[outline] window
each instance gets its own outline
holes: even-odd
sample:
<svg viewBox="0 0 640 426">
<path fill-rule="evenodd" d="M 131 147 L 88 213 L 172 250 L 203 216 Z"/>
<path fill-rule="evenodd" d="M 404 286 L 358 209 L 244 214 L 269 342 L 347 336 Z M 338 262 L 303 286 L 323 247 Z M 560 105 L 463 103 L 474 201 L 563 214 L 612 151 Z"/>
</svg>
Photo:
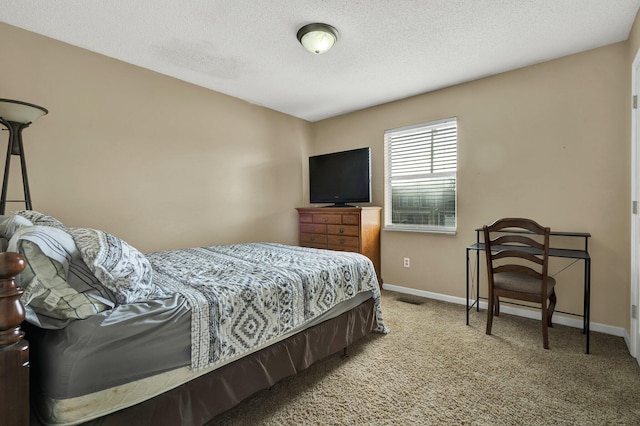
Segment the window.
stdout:
<svg viewBox="0 0 640 426">
<path fill-rule="evenodd" d="M 456 200 L 457 150 L 457 118 L 452 118 L 439 121 L 384 131 L 385 153 L 385 229 L 426 232 L 437 232 L 454 233 L 456 229 L 457 204 Z"/>
</svg>

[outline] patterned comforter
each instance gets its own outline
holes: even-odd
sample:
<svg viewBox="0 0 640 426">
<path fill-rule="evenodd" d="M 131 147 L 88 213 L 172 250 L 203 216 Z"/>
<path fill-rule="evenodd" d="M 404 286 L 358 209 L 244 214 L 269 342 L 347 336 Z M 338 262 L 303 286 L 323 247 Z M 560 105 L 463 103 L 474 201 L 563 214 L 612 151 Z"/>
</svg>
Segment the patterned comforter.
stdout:
<svg viewBox="0 0 640 426">
<path fill-rule="evenodd" d="M 269 243 L 251 243 L 156 252 L 146 254 L 153 268 L 153 282 L 167 292 L 179 292 L 188 299 L 192 312 L 191 341 L 192 369 L 200 369 L 237 357 L 277 341 L 282 336 L 299 328 L 343 301 L 347 300 L 362 292 L 372 291 L 375 302 L 378 332 L 386 332 L 380 304 L 380 292 L 373 264 L 368 258 L 356 253 L 336 252 Z"/>
</svg>

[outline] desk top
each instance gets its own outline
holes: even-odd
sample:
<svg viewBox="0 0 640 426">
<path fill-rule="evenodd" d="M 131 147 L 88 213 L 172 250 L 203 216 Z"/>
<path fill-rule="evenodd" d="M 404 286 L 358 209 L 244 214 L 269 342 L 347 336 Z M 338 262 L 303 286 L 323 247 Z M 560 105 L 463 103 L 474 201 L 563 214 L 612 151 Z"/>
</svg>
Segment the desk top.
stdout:
<svg viewBox="0 0 640 426">
<path fill-rule="evenodd" d="M 554 257 L 589 260 L 590 256 L 588 252 L 588 240 L 591 236 L 591 233 L 573 232 L 565 232 L 551 231 L 550 235 L 556 236 L 584 238 L 585 247 L 582 251 L 581 249 L 549 248 L 549 256 Z M 467 247 L 467 250 L 485 251 L 484 243 L 478 242 Z M 543 253 L 539 250 L 528 247 L 517 247 L 532 254 L 539 255 Z M 517 233 L 527 234 L 531 232 L 524 230 L 515 230 L 505 229 L 503 230 L 494 232 Z M 502 245 L 494 246 L 498 250 L 514 249 L 514 246 Z M 475 228 L 479 241 L 480 232 L 482 232 L 484 228 Z"/>
<path fill-rule="evenodd" d="M 554 257 L 580 259 L 586 260 L 591 258 L 588 251 L 584 250 L 553 248 L 549 248 L 549 257 Z M 537 255 L 542 254 L 542 251 L 531 247 L 521 247 L 505 245 L 493 246 L 498 250 L 522 250 Z M 485 251 L 485 243 L 475 243 L 467 247 L 468 250 L 472 250 Z"/>
<path fill-rule="evenodd" d="M 572 232 L 550 231 L 550 235 L 557 236 L 577 237 L 586 238 L 591 238 L 591 233 L 573 232 Z M 528 233 L 530 232 L 524 231 L 517 231 L 505 229 L 504 232 L 519 233 Z M 480 227 L 475 229 L 476 232 L 482 232 L 484 228 Z M 497 232 L 502 232 L 500 231 L 494 231 Z"/>
</svg>

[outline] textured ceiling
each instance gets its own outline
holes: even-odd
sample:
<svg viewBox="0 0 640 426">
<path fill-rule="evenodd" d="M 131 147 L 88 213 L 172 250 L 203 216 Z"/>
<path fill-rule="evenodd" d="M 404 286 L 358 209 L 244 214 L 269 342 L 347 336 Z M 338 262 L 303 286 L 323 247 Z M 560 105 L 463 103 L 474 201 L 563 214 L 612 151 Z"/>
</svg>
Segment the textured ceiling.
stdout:
<svg viewBox="0 0 640 426">
<path fill-rule="evenodd" d="M 314 121 L 613 43 L 626 40 L 640 5 L 640 0 L 218 0 L 54 0 L 1 0 L 0 21 L 189 82 L 310 121 Z M 331 51 L 322 55 L 312 55 L 302 48 L 295 37 L 300 26 L 313 22 L 325 22 L 339 29 L 339 40 Z"/>
</svg>

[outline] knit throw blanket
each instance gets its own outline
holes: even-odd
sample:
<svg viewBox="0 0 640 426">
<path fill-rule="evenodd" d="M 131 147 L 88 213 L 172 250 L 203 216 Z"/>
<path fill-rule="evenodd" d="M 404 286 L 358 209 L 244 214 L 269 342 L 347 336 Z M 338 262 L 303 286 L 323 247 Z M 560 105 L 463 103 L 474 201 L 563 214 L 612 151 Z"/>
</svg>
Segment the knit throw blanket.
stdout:
<svg viewBox="0 0 640 426">
<path fill-rule="evenodd" d="M 375 302 L 378 332 L 388 332 L 383 320 L 378 282 L 372 261 L 357 253 L 337 252 L 269 243 L 251 243 L 156 252 L 146 254 L 153 268 L 153 283 L 166 291 L 180 293 L 187 299 L 192 311 L 191 342 L 191 367 L 195 370 L 236 358 L 277 341 L 284 335 L 298 329 L 338 304 L 362 292 L 372 291 Z"/>
</svg>

